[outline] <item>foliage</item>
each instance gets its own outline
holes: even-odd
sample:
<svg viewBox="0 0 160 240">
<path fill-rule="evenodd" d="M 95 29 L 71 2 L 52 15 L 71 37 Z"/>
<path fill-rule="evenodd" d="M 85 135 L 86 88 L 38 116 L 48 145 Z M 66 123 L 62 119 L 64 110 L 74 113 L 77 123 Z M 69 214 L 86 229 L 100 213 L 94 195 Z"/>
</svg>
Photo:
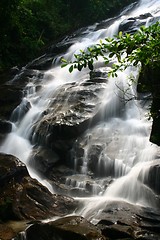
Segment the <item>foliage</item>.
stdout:
<svg viewBox="0 0 160 240">
<path fill-rule="evenodd" d="M 114 38 L 106 38 L 105 41 L 100 41 L 100 43 L 90 47 L 88 47 L 86 51 L 80 50 L 80 53 L 75 55 L 75 61 L 71 62 L 68 62 L 64 59 L 62 59 L 62 67 L 70 65 L 69 70 L 71 73 L 74 69 L 78 69 L 80 72 L 84 68 L 88 67 L 92 71 L 94 67 L 94 62 L 98 59 L 99 55 L 103 57 L 105 63 L 107 64 L 113 60 L 113 58 L 117 58 L 117 63 L 113 64 L 111 72 L 112 76 L 117 76 L 117 69 L 122 71 L 132 64 L 135 66 L 141 63 L 142 67 L 153 69 L 155 67 L 160 67 L 160 54 L 159 56 L 160 48 L 160 26 L 158 22 L 148 27 L 142 26 L 139 31 L 132 35 L 127 33 L 125 35 L 121 32 Z"/>
<path fill-rule="evenodd" d="M 117 13 L 120 9 L 130 3 L 134 2 L 136 0 L 127 0 L 123 1 L 117 0 L 112 1 L 106 0 L 57 0 L 0 0 L 0 21 L 1 25 L 0 32 L 0 70 L 9 67 L 14 66 L 18 64 L 23 65 L 40 54 L 44 47 L 60 37 L 80 27 L 111 16 Z"/>
</svg>

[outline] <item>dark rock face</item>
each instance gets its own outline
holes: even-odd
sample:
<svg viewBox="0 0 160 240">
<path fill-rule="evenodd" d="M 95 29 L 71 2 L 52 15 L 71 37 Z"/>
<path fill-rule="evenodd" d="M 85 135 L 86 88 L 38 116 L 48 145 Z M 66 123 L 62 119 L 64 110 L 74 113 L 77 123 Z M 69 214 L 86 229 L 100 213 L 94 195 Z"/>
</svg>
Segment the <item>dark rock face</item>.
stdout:
<svg viewBox="0 0 160 240">
<path fill-rule="evenodd" d="M 14 238 L 16 234 L 15 233 L 12 228 L 9 227 L 5 225 L 1 224 L 0 225 L 0 239 L 5 240 L 9 240 Z"/>
<path fill-rule="evenodd" d="M 1 193 L 0 202 L 0 214 L 1 220 L 15 220 L 20 219 L 18 220 L 27 219 L 44 219 L 49 217 L 58 216 L 62 216 L 67 214 L 73 211 L 78 204 L 71 198 L 50 193 L 48 189 L 40 184 L 37 180 L 30 178 L 26 168 L 18 159 L 10 155 L 0 154 L 0 174 L 1 182 L 0 189 Z"/>
<path fill-rule="evenodd" d="M 35 137 L 37 142 L 59 152 L 59 154 L 66 153 L 71 148 L 73 141 L 92 125 L 100 119 L 100 112 L 99 107 L 101 103 L 101 99 L 106 83 L 106 78 L 102 77 L 97 77 L 84 82 L 80 84 L 76 83 L 66 84 L 59 89 L 53 95 L 51 103 L 49 107 L 44 114 L 36 124 L 34 130 L 34 139 Z M 68 100 L 66 103 L 66 99 Z"/>
<path fill-rule="evenodd" d="M 29 162 L 30 166 L 31 166 L 36 169 L 37 172 L 48 175 L 48 171 L 55 167 L 57 162 L 59 161 L 59 156 L 54 152 L 50 149 L 41 146 L 32 150 L 32 155 Z"/>
<path fill-rule="evenodd" d="M 153 122 L 151 134 L 150 139 L 153 143 L 155 143 L 160 146 L 160 123 L 159 125 L 160 121 L 160 83 L 159 85 L 160 77 L 160 70 L 159 68 L 155 70 L 153 70 L 151 77 L 152 75 L 153 87 L 152 93 L 153 97 L 153 100 L 151 108 L 151 110 L 153 117 Z"/>
<path fill-rule="evenodd" d="M 143 208 L 139 206 L 134 206 L 126 202 L 113 202 L 103 203 L 104 208 L 103 211 L 97 212 L 96 220 L 98 221 L 96 225 L 92 224 L 85 219 L 81 217 L 77 216 L 72 216 L 63 218 L 53 221 L 47 223 L 43 223 L 39 222 L 32 225 L 25 231 L 26 240 L 39 239 L 45 240 L 50 239 L 62 239 L 79 239 L 88 240 L 97 239 L 114 240 L 112 239 L 119 240 L 160 240 L 160 212 L 155 213 L 151 209 L 147 208 Z M 20 234 L 14 239 L 16 240 L 21 239 Z"/>
<path fill-rule="evenodd" d="M 37 82 L 41 82 L 42 77 L 44 73 L 37 70 L 23 69 L 18 71 L 17 75 L 13 76 L 10 76 L 10 80 L 6 74 L 6 81 L 1 85 L 0 86 L 0 93 L 1 91 L 0 98 L 0 119 L 10 120 L 12 112 L 17 108 L 22 106 L 22 102 L 21 104 L 22 99 L 25 95 L 25 92 L 29 89 L 24 89 L 28 82 L 33 81 L 34 81 L 35 78 Z M 27 111 L 30 107 L 31 107 L 29 102 L 28 104 L 26 101 L 25 107 L 24 107 L 22 116 L 22 118 Z"/>
<path fill-rule="evenodd" d="M 143 92 L 151 92 L 152 103 L 151 106 L 151 115 L 153 119 L 152 129 L 151 132 L 150 137 L 150 141 L 160 146 L 160 133 L 159 135 L 160 129 L 160 123 L 159 125 L 160 119 L 160 84 L 159 86 L 160 74 L 159 66 L 156 62 L 154 67 L 153 65 L 152 68 L 147 68 L 142 69 L 139 77 L 139 81 L 138 90 L 140 93 Z M 142 87 L 145 86 L 145 88 Z"/>
<path fill-rule="evenodd" d="M 3 119 L 9 119 L 13 110 L 19 105 L 22 99 L 22 95 L 23 95 L 21 87 L 17 86 L 9 85 L 1 85 L 0 88 L 0 93 L 1 91 L 0 98 L 0 118 Z"/>
<path fill-rule="evenodd" d="M 102 219 L 98 222 L 97 227 L 101 229 L 102 233 L 105 237 L 107 237 L 110 239 L 125 239 L 154 240 L 154 239 L 158 240 L 160 237 L 160 231 L 158 230 L 160 225 L 160 214 L 159 212 L 155 213 L 155 210 L 153 213 L 151 209 L 150 209 L 138 207 L 139 206 L 134 206 L 128 203 L 122 202 L 114 202 L 107 204 L 103 211 L 100 214 L 99 219 Z"/>
<path fill-rule="evenodd" d="M 19 160 L 15 157 L 11 155 L 3 154 L 1 152 L 0 157 L 0 185 L 3 189 L 4 185 L 7 185 L 8 181 L 9 183 L 11 179 L 13 179 L 17 180 L 17 181 L 25 176 L 29 176 L 28 172 L 24 164 Z"/>
<path fill-rule="evenodd" d="M 24 98 L 20 104 L 16 107 L 12 113 L 11 118 L 12 121 L 15 122 L 21 120 L 29 110 L 31 107 L 31 103 Z"/>
<path fill-rule="evenodd" d="M 34 224 L 27 229 L 26 232 L 26 240 L 33 240 L 37 239 L 46 240 L 55 240 L 59 239 L 64 240 L 68 239 L 73 240 L 77 239 L 78 240 L 102 240 L 107 239 L 103 237 L 100 230 L 83 218 L 81 217 L 76 216 L 72 216 L 70 217 L 62 218 L 57 220 L 53 222 L 45 223 L 40 223 Z M 14 238 L 16 239 L 14 240 L 18 239 L 20 238 Z"/>
<path fill-rule="evenodd" d="M 135 17 L 129 18 L 121 22 L 120 26 L 119 27 L 119 31 L 132 33 L 136 32 L 140 27 L 141 26 L 145 25 L 146 21 L 146 19 L 150 18 L 152 20 L 149 20 L 153 22 L 153 18 L 154 19 L 152 15 L 149 13 L 148 13 Z"/>
<path fill-rule="evenodd" d="M 141 171 L 139 175 L 139 180 L 141 181 L 149 187 L 155 192 L 156 195 L 157 193 L 157 199 L 159 195 L 160 197 L 160 184 L 159 186 L 160 178 L 160 164 L 158 159 L 157 161 L 155 161 L 150 165 L 148 167 L 145 172 Z"/>
<path fill-rule="evenodd" d="M 0 119 L 0 133 L 3 134 L 10 133 L 12 129 L 12 125 L 11 122 L 3 120 Z"/>
</svg>

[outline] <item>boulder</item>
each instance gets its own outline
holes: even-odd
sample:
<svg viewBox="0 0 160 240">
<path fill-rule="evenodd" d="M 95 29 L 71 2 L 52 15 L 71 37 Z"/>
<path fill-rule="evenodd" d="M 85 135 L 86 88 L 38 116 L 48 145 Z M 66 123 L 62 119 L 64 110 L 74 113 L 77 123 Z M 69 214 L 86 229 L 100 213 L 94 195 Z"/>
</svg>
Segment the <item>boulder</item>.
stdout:
<svg viewBox="0 0 160 240">
<path fill-rule="evenodd" d="M 16 236 L 16 234 L 13 230 L 13 229 L 3 224 L 0 224 L 0 239 L 3 240 L 9 240 L 14 239 L 12 238 Z"/>
<path fill-rule="evenodd" d="M 82 217 L 76 216 L 70 216 L 46 223 L 36 223 L 32 225 L 27 229 L 25 233 L 26 237 L 25 239 L 28 240 L 33 240 L 37 239 L 46 240 L 55 240 L 59 239 L 64 240 L 68 239 L 71 240 L 106 240 L 108 239 L 103 237 L 100 230 L 92 224 Z M 21 239 L 17 237 L 15 240 Z"/>
<path fill-rule="evenodd" d="M 0 119 L 0 134 L 5 134 L 10 133 L 12 129 L 12 125 L 11 122 L 3 120 Z"/>
<path fill-rule="evenodd" d="M 12 122 L 16 122 L 21 120 L 29 110 L 31 107 L 32 107 L 30 102 L 25 98 L 23 98 L 21 103 L 13 110 L 11 117 Z"/>
<path fill-rule="evenodd" d="M 90 176 L 83 174 L 78 174 L 70 176 L 65 176 L 65 187 L 67 194 L 67 195 L 77 197 L 85 197 L 101 195 L 105 192 L 108 186 L 112 181 L 112 179 L 110 178 L 104 178 L 99 179 L 97 178 L 95 179 Z"/>
<path fill-rule="evenodd" d="M 38 146 L 40 147 L 35 147 L 32 151 L 32 153 L 29 161 L 29 165 L 35 169 L 35 170 L 41 174 L 48 176 L 48 173 L 51 172 L 54 167 L 56 167 L 57 162 L 59 161 L 59 157 L 58 156 L 55 152 L 48 148 L 42 147 L 44 146 Z"/>
<path fill-rule="evenodd" d="M 20 87 L 24 90 L 24 89 L 28 83 L 33 82 L 40 82 L 43 78 L 44 75 L 43 71 L 36 70 L 32 69 L 27 69 L 29 68 L 25 67 L 20 70 L 19 71 L 14 77 L 10 79 L 11 80 L 7 82 L 9 83 L 7 84 Z M 25 94 L 25 91 L 24 92 Z"/>
<path fill-rule="evenodd" d="M 47 49 L 46 48 L 46 53 L 38 58 L 34 59 L 32 62 L 28 63 L 26 67 L 27 69 L 46 70 L 51 69 L 53 62 L 57 60 L 57 57 L 58 55 L 63 53 L 70 47 L 74 40 L 73 41 L 74 33 L 73 35 L 65 37 L 64 39 L 60 41 L 60 39 L 55 43 L 52 45 Z"/>
<path fill-rule="evenodd" d="M 102 76 L 95 79 L 95 78 L 78 83 L 71 83 L 65 84 L 58 89 L 51 98 L 49 107 L 41 117 L 34 127 L 33 133 L 34 137 L 34 140 L 40 144 L 45 145 L 54 150 L 63 158 L 72 147 L 73 142 L 76 138 L 84 133 L 88 128 L 92 126 L 101 119 L 101 116 L 99 107 L 100 107 L 104 89 L 105 89 L 107 82 L 107 78 Z M 87 82 L 89 84 L 86 86 Z"/>
<path fill-rule="evenodd" d="M 122 176 L 127 173 L 128 169 L 130 169 L 128 162 L 124 162 L 118 159 L 117 157 L 121 148 L 122 148 L 125 143 L 125 139 L 121 132 L 122 126 L 118 119 L 113 119 L 109 124 L 108 122 L 105 129 L 104 124 L 100 124 L 94 128 L 90 131 L 83 135 L 83 137 L 78 138 L 73 147 L 74 156 L 75 160 L 75 168 L 78 172 L 83 173 L 82 168 L 83 169 L 85 165 L 85 173 L 91 174 L 95 177 L 109 177 L 116 178 Z M 128 154 L 128 158 L 131 156 Z M 135 156 L 134 158 L 136 158 L 136 154 Z"/>
<path fill-rule="evenodd" d="M 28 64 L 27 65 L 27 69 L 31 69 L 42 70 L 47 70 L 51 68 L 52 66 L 53 61 L 54 57 L 54 55 L 52 54 L 44 54 L 44 55 L 34 60 Z"/>
<path fill-rule="evenodd" d="M 159 186 L 160 178 L 160 165 L 159 160 L 157 160 L 150 164 L 148 164 L 148 168 L 146 165 L 146 168 L 139 173 L 138 179 L 152 189 L 155 193 L 156 194 L 160 196 L 160 184 Z"/>
<path fill-rule="evenodd" d="M 160 213 L 159 211 L 155 212 L 155 211 L 149 208 L 145 208 L 127 203 L 128 202 L 114 202 L 112 201 L 105 205 L 103 211 L 98 214 L 100 215 L 96 217 L 101 220 L 97 223 L 97 227 L 101 229 L 103 235 L 109 238 L 110 239 L 125 239 L 154 240 L 158 240 L 160 237 L 160 231 L 158 230 L 160 225 Z"/>
<path fill-rule="evenodd" d="M 13 179 L 16 181 L 22 180 L 21 179 L 25 176 L 29 176 L 27 169 L 23 163 L 17 158 L 11 155 L 0 153 L 0 188 L 3 189 L 4 189 L 9 182 Z"/>
<path fill-rule="evenodd" d="M 9 120 L 13 111 L 20 103 L 21 102 L 23 93 L 21 92 L 23 91 L 21 87 L 12 85 L 4 84 L 5 85 L 0 85 L 0 93 L 1 91 L 0 98 L 0 118 L 2 119 Z"/>
<path fill-rule="evenodd" d="M 147 14 L 143 14 L 136 17 L 132 17 L 124 20 L 120 23 L 119 30 L 120 31 L 129 33 L 133 33 L 137 31 L 140 27 L 141 26 L 145 25 L 146 21 L 146 19 L 150 18 L 151 19 L 154 17 L 149 13 L 145 13 Z"/>
<path fill-rule="evenodd" d="M 2 119 L 9 120 L 14 109 L 15 110 L 21 104 L 22 108 L 22 104 L 21 102 L 23 98 L 28 90 L 29 86 L 27 89 L 26 86 L 29 83 L 36 83 L 35 91 L 36 90 L 37 92 L 39 88 L 40 89 L 42 78 L 43 80 L 43 75 L 44 75 L 42 71 L 35 70 L 24 68 L 20 69 L 15 76 L 14 74 L 13 77 L 10 73 L 6 76 L 6 80 L 0 87 L 0 93 L 1 91 L 0 100 L 0 119 Z M 23 109 L 25 113 L 31 106 L 29 105 L 31 104 L 26 102 L 25 107 L 26 105 L 26 109 Z"/>
<path fill-rule="evenodd" d="M 18 159 L 13 156 L 4 154 L 0 154 L 0 187 L 1 196 L 0 197 L 0 219 L 4 221 L 13 220 L 18 220 L 33 219 L 31 220 L 39 219 L 43 219 L 55 216 L 63 216 L 72 212 L 77 206 L 77 202 L 72 199 L 72 198 L 51 193 L 47 188 L 42 185 L 36 180 L 30 177 L 26 168 Z"/>
<path fill-rule="evenodd" d="M 145 67 L 141 70 L 138 81 L 138 89 L 137 89 L 140 93 L 145 92 L 151 92 L 151 97 L 149 94 L 148 96 L 148 100 L 152 100 L 150 113 L 153 120 L 152 128 L 150 136 L 150 141 L 160 146 L 160 133 L 159 135 L 160 127 L 160 123 L 159 125 L 160 117 L 160 86 L 159 81 L 160 77 L 159 63 L 157 62 L 155 62 L 153 67 L 151 68 Z"/>
</svg>

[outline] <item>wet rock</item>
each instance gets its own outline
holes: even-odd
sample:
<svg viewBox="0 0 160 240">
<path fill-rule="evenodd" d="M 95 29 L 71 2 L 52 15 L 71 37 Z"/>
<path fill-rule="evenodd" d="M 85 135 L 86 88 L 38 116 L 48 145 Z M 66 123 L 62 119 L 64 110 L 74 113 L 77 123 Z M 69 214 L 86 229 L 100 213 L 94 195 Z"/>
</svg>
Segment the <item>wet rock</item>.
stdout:
<svg viewBox="0 0 160 240">
<path fill-rule="evenodd" d="M 12 129 L 12 125 L 11 122 L 3 120 L 0 119 L 0 132 L 1 134 L 5 134 L 10 133 Z"/>
<path fill-rule="evenodd" d="M 63 216 L 72 212 L 77 206 L 77 202 L 70 198 L 65 196 L 61 196 L 56 194 L 52 194 L 47 188 L 43 186 L 36 180 L 31 178 L 28 173 L 26 167 L 18 159 L 13 156 L 4 154 L 0 154 L 0 173 L 1 181 L 0 190 L 1 194 L 0 199 L 0 219 L 4 221 L 12 220 L 37 219 L 43 219 L 55 216 Z"/>
<path fill-rule="evenodd" d="M 21 87 L 17 86 L 10 85 L 6 84 L 7 85 L 1 85 L 0 88 L 0 93 L 1 91 L 0 98 L 0 118 L 3 119 L 9 120 L 11 115 L 11 114 L 15 108 L 19 105 L 22 99 L 23 94 L 22 89 Z"/>
<path fill-rule="evenodd" d="M 36 59 L 27 65 L 27 69 L 31 69 L 42 70 L 47 70 L 51 68 L 54 58 L 54 55 L 52 54 L 46 54 Z"/>
<path fill-rule="evenodd" d="M 68 37 L 64 37 L 66 38 L 62 40 L 61 41 L 56 43 L 52 45 L 47 49 L 46 48 L 46 53 L 38 58 L 34 60 L 28 64 L 27 64 L 26 68 L 29 69 L 43 70 L 47 70 L 51 68 L 55 60 L 56 62 L 58 55 L 64 53 L 70 46 L 73 41 L 73 38 L 71 41 Z"/>
<path fill-rule="evenodd" d="M 18 74 L 13 77 L 8 83 L 9 84 L 14 86 L 15 85 L 20 87 L 24 89 L 26 85 L 30 82 L 35 81 L 39 82 L 42 78 L 44 74 L 41 71 L 32 69 L 28 69 L 25 67 L 21 69 Z"/>
<path fill-rule="evenodd" d="M 152 116 L 153 120 L 152 128 L 150 136 L 150 141 L 160 146 L 160 133 L 159 135 L 160 127 L 160 123 L 159 125 L 160 117 L 160 86 L 159 81 L 160 71 L 158 63 L 155 62 L 153 67 L 149 68 L 145 67 L 141 70 L 138 81 L 138 86 L 137 90 L 141 93 L 142 92 L 150 92 L 152 97 L 149 96 L 149 100 L 152 100 L 150 112 Z"/>
<path fill-rule="evenodd" d="M 9 240 L 13 239 L 13 236 L 14 238 L 16 234 L 13 230 L 13 229 L 3 224 L 0 224 L 0 239 L 3 240 Z"/>
<path fill-rule="evenodd" d="M 154 162 L 147 166 L 149 167 L 145 169 L 145 171 L 143 170 L 140 172 L 139 177 L 138 177 L 140 181 L 141 181 L 153 190 L 156 194 L 160 195 L 160 184 L 159 186 L 160 178 L 160 164 L 158 160 Z"/>
<path fill-rule="evenodd" d="M 77 239 L 78 240 L 108 240 L 102 236 L 101 231 L 92 224 L 83 218 L 78 216 L 70 216 L 72 217 L 67 217 L 59 219 L 58 220 L 47 223 L 40 223 L 34 224 L 27 229 L 26 232 L 26 240 L 38 239 L 45 240 L 50 240 L 50 239 L 54 240 L 59 239 L 64 240 L 68 239 L 73 240 Z M 17 239 L 16 237 L 15 240 Z"/>
<path fill-rule="evenodd" d="M 102 219 L 98 222 L 97 226 L 101 229 L 103 235 L 109 237 L 109 239 L 146 239 L 151 240 L 156 239 L 158 240 L 160 236 L 159 234 L 159 230 L 157 231 L 160 219 L 160 212 L 155 212 L 154 208 L 153 210 L 148 208 L 142 208 L 139 206 L 132 205 L 128 203 L 124 202 L 111 202 L 113 203 L 108 203 L 102 212 L 96 217 L 100 219 Z"/>
<path fill-rule="evenodd" d="M 46 173 L 48 176 L 48 171 L 52 171 L 52 169 L 56 164 L 59 160 L 59 158 L 57 154 L 53 151 L 50 149 L 41 146 L 32 150 L 32 155 L 29 161 L 29 165 L 36 169 L 36 171 L 40 173 L 45 175 Z"/>
<path fill-rule="evenodd" d="M 90 176 L 89 176 L 82 174 L 76 174 L 78 175 L 74 175 L 66 177 L 65 185 L 68 189 L 68 191 L 67 193 L 71 196 L 78 197 L 76 196 L 82 197 L 95 196 L 100 195 L 104 193 L 108 186 L 112 181 L 110 178 L 98 179 L 94 179 Z"/>
<path fill-rule="evenodd" d="M 16 195 L 16 198 L 14 204 L 14 212 L 16 212 L 16 215 L 21 219 L 45 219 L 50 218 L 54 216 L 63 216 L 68 214 L 72 212 L 77 206 L 75 203 L 75 201 L 71 198 L 64 196 L 53 194 L 50 193 L 46 187 L 44 187 L 35 180 L 32 180 L 28 178 L 25 178 L 20 185 L 17 186 L 18 192 Z"/>
<path fill-rule="evenodd" d="M 146 21 L 146 19 L 150 18 L 154 18 L 153 17 L 150 13 L 146 13 L 136 17 L 132 17 L 124 20 L 122 21 L 119 27 L 119 31 L 133 33 L 137 31 L 140 27 L 141 26 L 145 25 Z"/>
<path fill-rule="evenodd" d="M 117 119 L 114 125 L 114 120 L 113 119 L 111 125 L 107 125 L 107 128 L 104 127 L 103 123 L 94 128 L 88 132 L 81 137 L 77 139 L 77 140 L 73 147 L 73 151 L 75 160 L 75 168 L 77 171 L 82 173 L 82 169 L 83 169 L 85 165 L 85 171 L 88 175 L 92 174 L 95 177 L 109 177 L 116 178 L 125 174 L 128 170 L 130 166 L 127 166 L 127 162 L 119 161 L 117 157 L 121 148 L 123 149 L 123 146 L 125 143 L 124 139 L 121 136 L 121 123 L 119 124 L 117 129 Z M 136 158 L 136 154 L 135 156 L 134 158 Z M 129 158 L 129 153 L 128 156 Z"/>
<path fill-rule="evenodd" d="M 1 153 L 0 154 L 0 187 L 2 188 L 10 182 L 10 180 L 15 179 L 13 180 L 17 181 L 21 180 L 24 176 L 29 176 L 28 172 L 25 166 L 20 160 L 15 157 L 14 156 Z"/>
<path fill-rule="evenodd" d="M 23 98 L 22 102 L 14 109 L 12 115 L 11 114 L 11 119 L 13 122 L 20 121 L 22 119 L 32 106 L 31 105 L 31 104 L 27 99 Z"/>
<path fill-rule="evenodd" d="M 74 140 L 88 129 L 88 127 L 93 125 L 100 120 L 100 112 L 99 107 L 101 103 L 103 92 L 107 84 L 103 82 L 99 83 L 93 81 L 92 79 L 92 84 L 86 87 L 83 81 L 81 84 L 77 83 L 66 84 L 60 87 L 51 99 L 50 105 L 46 113 L 36 124 L 34 131 L 34 137 L 36 141 L 53 149 L 57 151 L 65 156 L 67 151 L 71 149 Z"/>
<path fill-rule="evenodd" d="M 107 160 L 104 152 L 104 148 L 105 148 L 103 143 L 96 143 L 98 144 L 93 143 L 89 143 L 90 141 L 89 139 L 87 144 L 87 141 L 77 142 L 76 150 L 76 170 L 80 172 L 81 172 L 84 164 L 84 158 L 86 162 L 85 161 L 86 170 L 87 172 L 91 172 L 94 176 L 95 177 L 99 177 L 114 176 L 114 159 L 110 159 L 110 163 L 108 160 L 108 164 L 106 168 L 106 164 Z M 88 143 L 88 150 L 86 147 Z"/>
</svg>

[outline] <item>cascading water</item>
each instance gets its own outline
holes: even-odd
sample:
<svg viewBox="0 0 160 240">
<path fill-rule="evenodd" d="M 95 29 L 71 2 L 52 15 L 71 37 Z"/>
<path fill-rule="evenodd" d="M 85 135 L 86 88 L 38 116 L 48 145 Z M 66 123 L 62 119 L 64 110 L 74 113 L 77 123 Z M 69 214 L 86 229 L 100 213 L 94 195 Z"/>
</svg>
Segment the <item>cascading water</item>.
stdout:
<svg viewBox="0 0 160 240">
<path fill-rule="evenodd" d="M 149 207 L 157 207 L 157 201 L 154 192 L 146 186 L 140 178 L 149 167 L 156 156 L 157 147 L 149 142 L 149 136 L 152 123 L 148 121 L 145 114 L 149 111 L 142 106 L 143 102 L 135 100 L 136 92 L 136 84 L 131 87 L 129 77 L 132 71 L 132 78 L 137 79 L 138 73 L 138 69 L 130 68 L 123 73 L 119 73 L 118 78 L 109 80 L 102 100 L 101 109 L 102 120 L 94 127 L 85 133 L 81 143 L 84 147 L 83 162 L 81 169 L 81 177 L 77 175 L 71 178 L 67 178 L 66 185 L 73 185 L 79 188 L 84 188 L 87 180 L 88 162 L 93 149 L 96 145 L 100 150 L 96 167 L 96 176 L 98 179 L 99 192 L 95 186 L 93 189 L 93 196 L 88 198 L 77 198 L 83 202 L 83 207 L 78 213 L 90 219 L 95 218 L 107 202 L 118 200 L 127 201 L 131 203 Z M 43 79 L 36 78 L 32 79 L 25 88 L 25 97 L 20 105 L 14 111 L 11 118 L 13 127 L 12 132 L 8 135 L 0 148 L 1 152 L 9 153 L 16 156 L 27 165 L 28 165 L 28 159 L 32 151 L 35 139 L 33 133 L 32 140 L 32 145 L 29 140 L 34 126 L 39 118 L 45 111 L 52 100 L 53 96 L 56 98 L 56 90 L 62 85 L 67 83 L 85 79 L 89 72 L 87 69 L 81 72 L 74 71 L 71 75 L 66 68 L 60 68 L 59 59 L 63 56 L 57 56 L 52 69 L 45 72 Z M 78 52 L 80 49 L 84 49 L 94 44 L 108 36 L 111 37 L 118 32 L 119 24 L 125 19 L 150 12 L 153 16 L 158 17 L 160 13 L 160 0 L 143 0 L 131 11 L 125 11 L 117 18 L 110 23 L 106 22 L 106 28 L 100 29 L 96 30 L 97 24 L 83 32 L 81 36 L 74 38 L 71 46 L 63 57 L 67 59 L 73 59 L 74 54 Z M 106 188 L 103 187 L 106 178 L 111 176 L 116 180 Z M 100 58 L 95 67 L 105 71 L 105 67 Z M 31 176 L 36 177 L 41 181 L 32 168 L 28 166 Z M 43 180 L 42 182 L 52 191 L 50 184 Z M 147 25 L 153 19 L 149 16 L 146 20 Z M 41 88 L 38 92 L 36 90 L 41 84 Z M 75 154 L 75 169 L 76 167 L 76 152 Z"/>
</svg>

